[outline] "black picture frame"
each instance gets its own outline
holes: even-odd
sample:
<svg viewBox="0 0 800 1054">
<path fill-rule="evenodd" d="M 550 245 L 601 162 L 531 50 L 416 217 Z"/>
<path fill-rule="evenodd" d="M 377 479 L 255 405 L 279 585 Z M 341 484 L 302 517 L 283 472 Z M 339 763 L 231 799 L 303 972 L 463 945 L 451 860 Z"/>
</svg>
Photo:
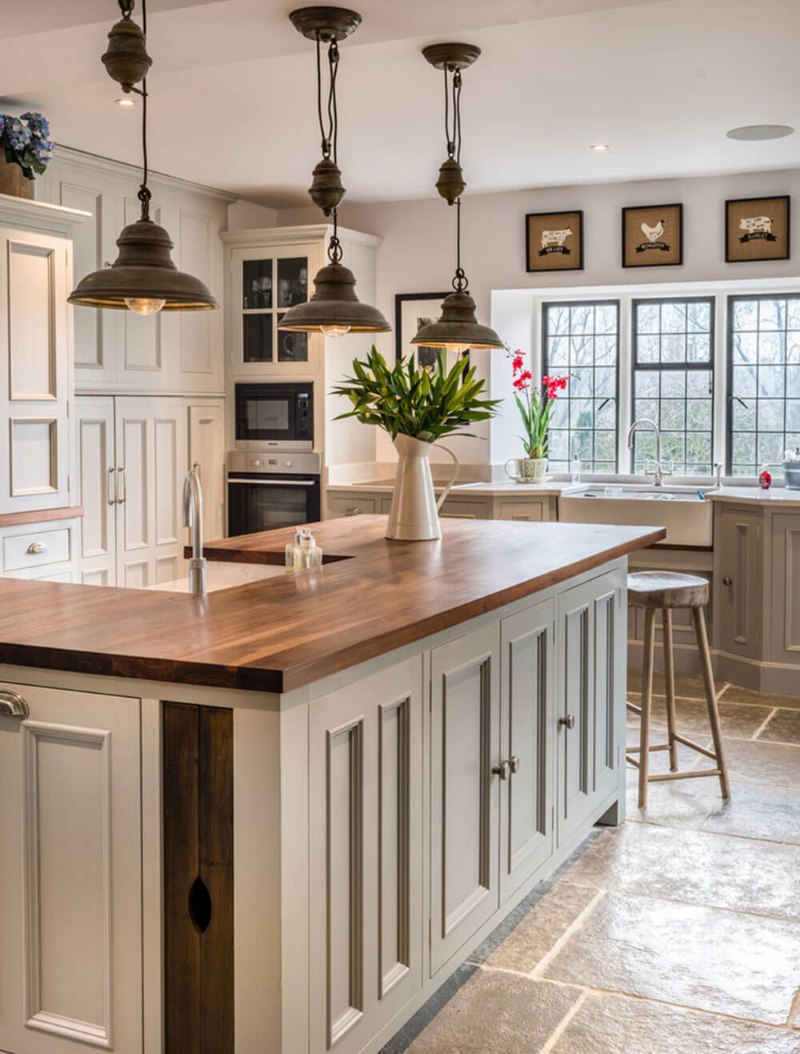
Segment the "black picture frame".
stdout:
<svg viewBox="0 0 800 1054">
<path fill-rule="evenodd" d="M 527 213 L 525 219 L 525 239 L 526 273 L 555 273 L 584 270 L 584 210 L 564 209 L 546 212 Z M 574 221 L 578 227 L 577 246 L 578 250 L 577 257 L 578 261 L 575 266 L 532 266 L 536 261 L 537 254 L 532 256 L 531 233 L 532 221 L 556 216 L 565 217 L 575 217 Z"/>
<path fill-rule="evenodd" d="M 725 200 L 725 263 L 738 263 L 761 262 L 787 260 L 791 259 L 791 194 L 729 199 Z M 757 255 L 738 256 L 731 255 L 731 216 L 732 206 L 739 206 L 757 202 L 779 202 L 785 205 L 786 212 L 785 243 L 785 252 L 782 256 L 774 254 L 757 256 Z"/>
<path fill-rule="evenodd" d="M 683 204 L 678 202 L 660 203 L 652 205 L 622 207 L 621 212 L 621 266 L 625 268 L 682 266 L 684 262 L 684 215 Z M 679 242 L 677 258 L 667 260 L 655 259 L 651 261 L 628 262 L 627 228 L 627 219 L 629 214 L 637 212 L 665 212 L 669 210 L 677 210 L 678 226 L 678 238 Z"/>
<path fill-rule="evenodd" d="M 443 301 L 448 294 L 447 292 L 423 292 L 417 293 L 395 294 L 395 357 L 398 362 L 402 359 L 408 342 L 407 335 L 403 331 L 403 306 L 411 302 Z M 437 310 L 436 314 L 437 318 L 439 314 Z"/>
</svg>

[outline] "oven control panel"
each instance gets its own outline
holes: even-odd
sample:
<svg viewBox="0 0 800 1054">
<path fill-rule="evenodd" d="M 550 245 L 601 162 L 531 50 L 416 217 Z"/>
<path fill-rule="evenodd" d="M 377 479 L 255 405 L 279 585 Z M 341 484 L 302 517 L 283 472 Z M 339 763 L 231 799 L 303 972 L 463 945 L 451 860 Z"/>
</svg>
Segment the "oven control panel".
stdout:
<svg viewBox="0 0 800 1054">
<path fill-rule="evenodd" d="M 302 451 L 283 451 L 270 449 L 262 451 L 233 451 L 228 454 L 227 465 L 228 471 L 272 474 L 289 473 L 318 475 L 321 471 L 321 455 Z"/>
</svg>

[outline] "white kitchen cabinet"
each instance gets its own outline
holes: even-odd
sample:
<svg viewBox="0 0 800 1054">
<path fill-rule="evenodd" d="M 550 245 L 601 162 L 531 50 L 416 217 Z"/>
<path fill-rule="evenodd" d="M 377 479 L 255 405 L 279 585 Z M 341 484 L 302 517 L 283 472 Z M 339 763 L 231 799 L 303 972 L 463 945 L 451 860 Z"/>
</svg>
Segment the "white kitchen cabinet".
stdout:
<svg viewBox="0 0 800 1054">
<path fill-rule="evenodd" d="M 499 653 L 498 624 L 494 624 L 466 635 L 433 650 L 431 664 L 431 975 L 437 972 L 497 909 L 499 901 L 498 805 L 499 791 L 497 774 L 492 773 L 500 758 L 500 732 Z"/>
<path fill-rule="evenodd" d="M 555 606 L 553 600 L 546 600 L 501 621 L 501 757 L 509 761 L 509 767 L 500 783 L 500 898 L 502 903 L 541 866 L 552 853 L 554 833 L 552 802 L 555 755 Z"/>
<path fill-rule="evenodd" d="M 142 1054 L 142 899 L 139 699 L 0 682 L 0 708 L 11 692 L 23 698 L 30 709 L 27 719 L 0 714 L 0 1032 L 0 1049 L 15 1054 L 57 1054 L 106 1048 L 121 1054 Z"/>
<path fill-rule="evenodd" d="M 344 1054 L 354 1054 L 409 1001 L 422 984 L 422 855 L 423 851 L 422 778 L 423 662 L 420 655 L 314 701 L 310 711 L 309 741 L 310 801 L 310 872 L 312 876 L 310 918 L 311 1054 L 322 1054 L 334 1046 Z"/>
<path fill-rule="evenodd" d="M 196 463 L 200 466 L 200 472 L 204 503 L 204 537 L 208 541 L 225 537 L 225 436 L 224 405 L 222 401 L 197 403 L 193 399 L 188 406 L 189 450 L 188 463 L 190 467 Z"/>
<path fill-rule="evenodd" d="M 80 523 L 78 517 L 32 523 L 17 524 L 0 527 L 0 572 L 6 577 L 67 582 L 77 580 L 77 558 Z"/>
<path fill-rule="evenodd" d="M 0 514 L 66 507 L 69 503 L 69 401 L 72 372 L 71 314 L 66 302 L 72 273 L 72 247 L 69 233 L 85 216 L 81 213 L 0 196 L 0 415 L 5 433 L 0 461 Z"/>
<path fill-rule="evenodd" d="M 190 421 L 195 420 L 192 438 L 210 488 L 205 525 L 218 525 L 223 454 L 221 442 L 221 403 L 194 405 L 183 399 L 84 396 L 77 400 L 80 494 L 84 512 L 81 534 L 80 565 L 83 584 L 143 587 L 179 578 L 183 572 L 186 532 L 181 523 L 182 479 L 189 466 Z"/>
<path fill-rule="evenodd" d="M 566 591 L 558 597 L 557 611 L 558 671 L 556 736 L 557 772 L 557 835 L 559 847 L 573 838 L 599 803 L 611 794 L 617 784 L 620 762 L 621 737 L 625 726 L 625 616 L 623 610 L 626 586 L 625 576 L 616 570 Z"/>
<path fill-rule="evenodd" d="M 224 386 L 223 311 L 173 312 L 144 318 L 128 312 L 75 307 L 75 381 L 78 392 L 180 394 L 200 393 L 221 394 Z M 85 210 L 92 215 L 75 240 L 75 280 L 117 258 L 116 240 L 124 226 L 139 219 L 141 208 L 137 195 L 141 175 L 135 168 L 61 147 L 36 189 L 43 200 Z M 221 304 L 223 285 L 223 249 L 219 234 L 227 226 L 227 204 L 234 200 L 233 196 L 159 175 L 151 180 L 151 217 L 167 229 L 174 243 L 173 260 L 177 267 L 201 277 Z"/>
</svg>

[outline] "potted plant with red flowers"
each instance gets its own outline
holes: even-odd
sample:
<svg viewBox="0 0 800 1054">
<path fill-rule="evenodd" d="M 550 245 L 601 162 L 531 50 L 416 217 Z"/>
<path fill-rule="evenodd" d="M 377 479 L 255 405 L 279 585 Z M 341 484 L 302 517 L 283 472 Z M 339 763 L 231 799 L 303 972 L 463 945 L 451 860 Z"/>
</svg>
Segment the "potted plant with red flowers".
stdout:
<svg viewBox="0 0 800 1054">
<path fill-rule="evenodd" d="M 551 417 L 558 394 L 566 389 L 568 377 L 544 375 L 540 388 L 533 387 L 531 371 L 526 368 L 523 355 L 517 350 L 511 355 L 512 363 L 514 396 L 523 424 L 524 435 L 520 436 L 527 456 L 517 459 L 509 459 L 505 466 L 506 474 L 517 482 L 538 483 L 546 479 L 548 462 L 548 433 Z M 513 472 L 508 468 L 513 464 Z"/>
</svg>

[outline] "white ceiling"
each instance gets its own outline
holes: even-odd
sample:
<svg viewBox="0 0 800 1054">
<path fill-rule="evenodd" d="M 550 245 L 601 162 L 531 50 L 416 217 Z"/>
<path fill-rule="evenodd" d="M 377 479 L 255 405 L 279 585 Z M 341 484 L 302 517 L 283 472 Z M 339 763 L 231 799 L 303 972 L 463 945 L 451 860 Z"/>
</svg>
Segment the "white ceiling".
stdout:
<svg viewBox="0 0 800 1054">
<path fill-rule="evenodd" d="M 795 58 L 800 31 L 800 0 L 357 0 L 365 21 L 355 35 L 341 45 L 339 158 L 350 202 L 429 197 L 444 154 L 441 77 L 422 60 L 421 46 L 454 38 L 479 44 L 484 54 L 464 75 L 464 166 L 470 192 L 550 185 L 800 167 L 800 133 L 775 142 L 734 142 L 724 135 L 733 126 L 760 123 L 800 125 L 800 66 Z M 286 16 L 295 4 L 278 0 L 149 0 L 151 163 L 155 169 L 225 189 L 274 207 L 309 203 L 305 191 L 318 156 L 314 79 L 314 47 L 294 30 Z M 0 110 L 32 105 L 47 114 L 58 142 L 135 164 L 139 159 L 139 113 L 112 105 L 118 92 L 100 63 L 108 29 L 120 14 L 115 0 L 2 0 Z M 612 144 L 606 154 L 589 151 L 595 141 Z"/>
</svg>

